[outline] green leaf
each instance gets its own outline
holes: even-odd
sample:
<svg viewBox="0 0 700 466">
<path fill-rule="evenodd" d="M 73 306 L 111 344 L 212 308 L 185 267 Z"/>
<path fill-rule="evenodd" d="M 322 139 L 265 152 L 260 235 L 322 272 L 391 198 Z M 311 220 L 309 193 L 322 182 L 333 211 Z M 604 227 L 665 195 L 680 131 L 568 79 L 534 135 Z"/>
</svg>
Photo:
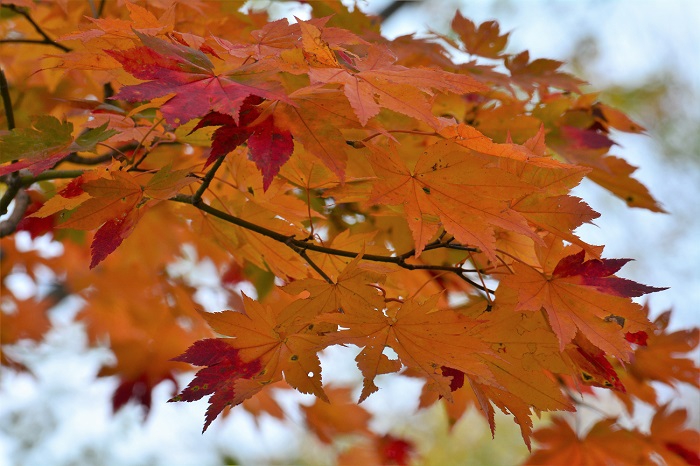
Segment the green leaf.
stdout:
<svg viewBox="0 0 700 466">
<path fill-rule="evenodd" d="M 107 122 L 100 126 L 92 129 L 91 129 L 77 138 L 70 147 L 71 151 L 94 151 L 96 144 L 109 138 L 118 133 L 118 131 L 114 129 L 107 130 L 108 123 Z"/>
<path fill-rule="evenodd" d="M 52 116 L 45 115 L 37 117 L 34 121 L 32 128 L 17 128 L 0 139 L 0 162 L 7 162 L 15 160 L 39 160 L 54 155 L 59 152 L 66 151 L 73 140 L 72 135 L 73 125 L 69 122 L 62 122 Z"/>
</svg>

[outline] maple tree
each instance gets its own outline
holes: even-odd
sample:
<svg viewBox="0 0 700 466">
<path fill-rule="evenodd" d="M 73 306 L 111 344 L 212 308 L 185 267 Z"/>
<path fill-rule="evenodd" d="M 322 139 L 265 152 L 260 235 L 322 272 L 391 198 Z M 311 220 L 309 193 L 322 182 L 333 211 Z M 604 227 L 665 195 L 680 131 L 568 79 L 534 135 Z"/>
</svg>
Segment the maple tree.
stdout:
<svg viewBox="0 0 700 466">
<path fill-rule="evenodd" d="M 328 444 L 338 435 L 357 434 L 359 440 L 340 455 L 339 461 L 405 464 L 418 458 L 411 441 L 373 432 L 361 403 L 378 390 L 377 375 L 400 373 L 425 380 L 422 407 L 444 400 L 453 421 L 472 405 L 481 410 L 495 433 L 494 408 L 513 416 L 529 449 L 532 437 L 541 445 L 529 462 L 587 464 L 663 461 L 667 464 L 699 464 L 697 432 L 683 426 L 686 413 L 659 406 L 652 383 L 698 385 L 698 368 L 684 356 L 698 345 L 698 329 L 667 333 L 668 313 L 650 322 L 647 309 L 633 299 L 662 289 L 616 276 L 630 259 L 605 258 L 603 246 L 588 244 L 575 230 L 600 215 L 570 191 L 586 177 L 632 206 L 663 213 L 663 208 L 632 174 L 636 168 L 611 153 L 613 130 L 640 134 L 644 128 L 582 89 L 583 82 L 561 70 L 561 62 L 505 52 L 508 37 L 494 21 L 478 25 L 456 13 L 450 36 L 383 38 L 376 19 L 336 2 L 311 2 L 312 20 L 269 21 L 266 12 L 239 12 L 236 2 L 112 2 L 71 4 L 2 0 L 0 74 L 6 131 L 0 133 L 0 174 L 5 187 L 0 203 L 2 245 L 3 345 L 25 338 L 40 339 L 50 325 L 44 312 L 67 294 L 79 295 L 86 303 L 79 315 L 95 345 L 106 336 L 117 360 L 98 374 L 120 378 L 113 399 L 115 411 L 132 399 L 150 408 L 153 387 L 199 365 L 193 380 L 169 401 L 191 401 L 209 397 L 204 430 L 228 407 L 283 417 L 268 387 L 287 387 L 317 398 L 302 410 L 311 431 Z M 632 413 L 635 399 L 659 408 L 648 433 L 620 428 L 612 418 L 601 421 L 582 437 L 560 418 L 533 434 L 532 415 L 550 411 L 574 411 L 591 385 L 612 390 Z M 182 244 L 216 265 L 228 294 L 229 309 L 211 313 L 198 307 L 194 287 L 168 267 L 183 257 Z M 355 345 L 363 383 L 358 395 L 323 382 L 319 353 L 334 345 Z M 46 266 L 60 279 L 59 292 L 38 302 L 17 299 L 5 279 L 15 273 L 32 274 Z M 24 230 L 34 238 L 48 233 L 63 245 L 63 255 L 49 258 L 17 247 L 11 235 Z M 255 291 L 253 297 L 240 293 L 242 283 Z M 467 62 L 452 61 L 456 53 L 468 56 Z M 3 353 L 2 364 L 18 366 Z"/>
</svg>

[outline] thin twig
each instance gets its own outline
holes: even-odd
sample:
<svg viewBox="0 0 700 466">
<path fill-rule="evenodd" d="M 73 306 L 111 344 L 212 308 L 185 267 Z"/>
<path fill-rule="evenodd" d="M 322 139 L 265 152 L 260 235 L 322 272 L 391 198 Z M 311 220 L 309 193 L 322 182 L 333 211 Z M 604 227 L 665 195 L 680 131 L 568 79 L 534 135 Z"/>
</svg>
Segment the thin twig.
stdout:
<svg viewBox="0 0 700 466">
<path fill-rule="evenodd" d="M 334 284 L 333 280 L 310 258 L 304 249 L 301 249 L 294 247 L 291 248 L 304 259 L 323 279 L 330 284 Z"/>
<path fill-rule="evenodd" d="M 9 43 L 24 43 L 30 41 L 33 43 L 43 44 L 53 46 L 65 52 L 70 52 L 72 49 L 66 46 L 56 42 L 47 35 L 43 30 L 33 19 L 28 12 L 21 9 L 13 5 L 2 5 L 21 15 L 30 23 L 37 33 L 43 37 L 43 41 L 30 40 L 24 39 L 8 39 L 2 40 L 2 42 Z"/>
<path fill-rule="evenodd" d="M 230 223 L 257 233 L 303 251 L 310 250 L 326 254 L 344 257 L 353 258 L 357 257 L 357 252 L 343 250 L 322 246 L 274 231 L 229 214 L 202 202 L 200 198 L 195 201 L 195 197 L 178 194 L 170 200 L 193 205 L 200 210 Z M 463 275 L 467 270 L 457 266 L 428 265 L 407 263 L 402 256 L 388 256 L 369 254 L 365 254 L 362 259 L 376 262 L 391 263 L 408 270 L 432 270 L 453 272 L 463 280 L 471 284 L 475 288 L 490 293 L 495 292 Z"/>
<path fill-rule="evenodd" d="M 138 152 L 144 144 L 145 141 L 150 134 L 155 128 L 157 126 L 164 120 L 164 117 L 153 123 L 149 129 L 138 143 L 137 147 L 134 150 L 134 154 L 138 153 Z M 132 167 L 127 171 L 136 171 L 139 167 L 139 166 L 145 159 L 148 155 L 150 151 L 146 150 L 141 158 L 132 165 Z"/>
<path fill-rule="evenodd" d="M 192 197 L 193 204 L 198 204 L 201 200 L 202 196 L 206 190 L 209 186 L 216 172 L 223 162 L 225 156 L 220 156 L 214 163 L 212 167 L 205 175 L 199 188 Z"/>
</svg>

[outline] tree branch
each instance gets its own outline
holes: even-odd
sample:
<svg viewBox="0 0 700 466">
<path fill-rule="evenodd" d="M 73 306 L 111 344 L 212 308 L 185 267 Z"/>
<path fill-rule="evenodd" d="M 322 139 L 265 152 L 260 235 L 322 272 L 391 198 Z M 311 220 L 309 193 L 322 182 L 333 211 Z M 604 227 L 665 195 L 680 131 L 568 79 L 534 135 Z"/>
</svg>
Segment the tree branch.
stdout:
<svg viewBox="0 0 700 466">
<path fill-rule="evenodd" d="M 24 176 L 20 176 L 19 180 L 22 187 L 27 187 L 36 182 L 57 179 L 73 179 L 79 177 L 86 171 L 82 170 L 48 170 L 34 176 L 28 175 Z"/>
<path fill-rule="evenodd" d="M 56 42 L 47 35 L 43 30 L 31 17 L 29 13 L 13 5 L 2 5 L 6 7 L 22 16 L 30 23 L 37 33 L 43 37 L 43 40 L 19 39 L 7 39 L 0 41 L 4 43 L 32 43 L 43 44 L 53 46 L 65 52 L 70 52 L 72 49 Z"/>
<path fill-rule="evenodd" d="M 12 103 L 10 94 L 9 93 L 9 86 L 6 77 L 2 68 L 0 68 L 0 92 L 2 99 L 4 105 L 8 128 L 11 132 L 15 127 L 15 123 Z"/>
<path fill-rule="evenodd" d="M 12 196 L 7 196 L 11 189 L 8 190 L 0 201 L 2 204 L 7 198 L 7 204 L 13 200 L 15 201 L 14 208 L 11 215 L 7 219 L 0 222 L 0 238 L 10 235 L 15 231 L 18 224 L 22 219 L 27 208 L 30 200 L 29 196 L 24 189 L 19 188 Z M 7 212 L 7 206 L 3 205 L 1 210 L 5 213 Z"/>
<path fill-rule="evenodd" d="M 211 169 L 205 175 L 199 188 L 196 192 L 192 197 L 193 204 L 196 204 L 200 203 L 202 196 L 206 190 L 209 186 L 214 177 L 216 172 L 223 162 L 225 156 L 220 156 L 214 163 Z"/>
<path fill-rule="evenodd" d="M 307 250 L 343 257 L 353 258 L 357 257 L 358 252 L 337 249 L 323 246 L 280 233 L 242 219 L 212 207 L 193 196 L 179 194 L 169 200 L 182 203 L 190 204 L 200 210 L 230 223 L 283 243 L 290 247 L 305 258 Z M 446 271 L 455 273 L 463 280 L 467 282 L 475 288 L 490 293 L 495 292 L 464 276 L 463 273 L 468 271 L 459 266 L 428 265 L 407 263 L 405 260 L 409 252 L 404 254 L 389 256 L 365 254 L 361 257 L 365 260 L 376 262 L 391 263 L 408 270 L 425 270 Z M 431 243 L 431 249 L 435 249 L 449 243 Z M 318 272 L 319 270 L 310 262 L 308 263 Z M 330 278 L 323 277 L 327 280 Z"/>
</svg>

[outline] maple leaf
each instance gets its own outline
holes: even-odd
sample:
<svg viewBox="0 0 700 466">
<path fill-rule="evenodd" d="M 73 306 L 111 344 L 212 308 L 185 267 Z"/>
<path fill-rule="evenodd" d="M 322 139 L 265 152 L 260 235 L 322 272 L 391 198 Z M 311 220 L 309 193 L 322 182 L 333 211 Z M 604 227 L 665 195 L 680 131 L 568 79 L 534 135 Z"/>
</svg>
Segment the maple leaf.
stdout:
<svg viewBox="0 0 700 466">
<path fill-rule="evenodd" d="M 441 70 L 409 68 L 395 64 L 396 59 L 389 50 L 376 46 L 369 49 L 367 56 L 363 59 L 354 60 L 353 69 L 341 68 L 335 63 L 324 62 L 325 67 L 313 67 L 308 71 L 311 82 L 332 83 L 342 84 L 347 98 L 363 126 L 384 107 L 425 122 L 436 128 L 440 126 L 425 95 L 432 95 L 432 89 L 461 94 L 476 92 L 484 92 L 488 89 L 469 76 L 450 73 Z"/>
<path fill-rule="evenodd" d="M 203 52 L 178 43 L 172 43 L 136 32 L 144 45 L 124 51 L 114 50 L 105 50 L 108 54 L 121 63 L 124 69 L 135 77 L 149 82 L 124 87 L 112 98 L 126 100 L 131 102 L 147 100 L 172 94 L 176 95 L 160 107 L 167 122 L 171 124 L 183 124 L 192 119 L 202 117 L 211 111 L 231 115 L 237 123 L 240 109 L 246 97 L 253 95 L 273 100 L 290 101 L 269 76 L 248 75 L 243 71 L 226 75 L 219 75 L 215 73 L 213 64 Z"/>
<path fill-rule="evenodd" d="M 316 399 L 312 405 L 301 407 L 310 430 L 324 443 L 331 444 L 337 435 L 369 433 L 368 424 L 371 418 L 371 414 L 351 400 L 351 389 L 344 387 L 332 387 L 326 390 L 330 401 L 326 402 Z"/>
<path fill-rule="evenodd" d="M 325 312 L 334 312 L 340 309 L 349 312 L 380 309 L 384 308 L 384 298 L 370 285 L 383 283 L 385 279 L 384 275 L 364 269 L 359 266 L 364 250 L 348 264 L 338 276 L 336 282 L 330 284 L 326 281 L 315 279 L 308 279 L 298 280 L 285 286 L 284 291 L 294 295 L 306 291 L 310 293 L 310 297 L 304 300 L 304 306 L 302 310 L 290 307 L 289 309 L 295 311 L 291 314 L 285 313 L 280 315 L 279 320 L 288 326 L 295 327 L 291 322 L 310 322 L 318 315 Z"/>
<path fill-rule="evenodd" d="M 584 384 L 614 389 L 621 392 L 626 392 L 625 386 L 621 382 L 619 377 L 612 365 L 605 356 L 605 353 L 593 345 L 579 332 L 573 342 L 573 347 L 565 349 L 566 353 L 577 367 L 580 371 L 579 375 Z"/>
<path fill-rule="evenodd" d="M 605 352 L 623 361 L 628 361 L 632 351 L 623 334 L 648 329 L 648 321 L 640 306 L 628 299 L 664 289 L 647 286 L 612 275 L 629 261 L 628 259 L 585 259 L 585 250 L 569 254 L 575 247 L 564 248 L 559 242 L 549 239 L 548 249 L 538 247 L 539 264 L 535 266 L 516 262 L 512 266 L 514 274 L 505 276 L 498 285 L 518 290 L 518 303 L 515 307 L 516 311 L 545 309 L 549 323 L 559 339 L 561 350 L 574 339 L 577 331 L 581 332 L 596 346 Z"/>
<path fill-rule="evenodd" d="M 212 150 L 206 162 L 205 167 L 218 158 L 227 154 L 240 145 L 247 141 L 249 158 L 254 162 L 263 175 L 263 189 L 267 190 L 280 169 L 287 161 L 292 154 L 294 147 L 291 132 L 276 127 L 273 115 L 268 115 L 263 119 L 261 111 L 253 105 L 261 102 L 261 99 L 248 99 L 243 104 L 238 121 L 229 115 L 213 112 L 204 116 L 192 131 L 209 126 L 220 126 L 212 135 Z"/>
<path fill-rule="evenodd" d="M 195 365 L 207 367 L 198 371 L 195 377 L 179 395 L 169 400 L 170 402 L 183 401 L 194 401 L 208 395 L 212 395 L 209 399 L 209 406 L 207 410 L 203 429 L 203 433 L 227 405 L 239 405 L 244 399 L 236 388 L 241 379 L 250 379 L 261 371 L 261 365 L 259 360 L 244 362 L 239 355 L 239 351 L 231 346 L 228 339 L 208 339 L 195 342 L 186 352 L 171 360 L 190 363 Z M 253 396 L 250 392 L 244 391 L 246 397 Z"/>
<path fill-rule="evenodd" d="M 474 22 L 464 17 L 457 11 L 452 21 L 451 26 L 452 30 L 458 33 L 459 37 L 468 53 L 488 58 L 499 58 L 508 41 L 509 33 L 501 35 L 499 24 L 495 21 L 488 21 L 481 24 L 477 27 Z"/>
<path fill-rule="evenodd" d="M 656 453 L 660 454 L 668 465 L 682 465 L 686 464 L 695 465 L 700 464 L 700 453 L 697 448 L 700 443 L 700 431 L 685 428 L 688 415 L 687 411 L 683 409 L 672 411 L 669 406 L 665 404 L 653 417 L 650 428 L 650 440 L 661 447 L 652 449 L 651 455 Z"/>
<path fill-rule="evenodd" d="M 492 353 L 485 343 L 478 338 L 474 330 L 476 322 L 449 310 L 439 310 L 435 308 L 439 295 L 435 295 L 423 303 L 413 299 L 405 301 L 398 309 L 390 309 L 385 314 L 378 310 L 348 308 L 344 314 L 327 314 L 320 317 L 323 321 L 337 324 L 343 328 L 336 334 L 329 336 L 329 340 L 338 343 L 352 343 L 364 349 L 356 359 L 365 379 L 361 401 L 378 389 L 373 382 L 376 375 L 396 367 L 383 354 L 385 347 L 391 347 L 397 354 L 402 364 L 419 372 L 435 390 L 447 399 L 451 399 L 450 381 L 442 374 L 440 367 L 445 366 L 457 369 L 479 380 L 497 384 L 481 355 Z"/>
<path fill-rule="evenodd" d="M 52 116 L 45 115 L 36 117 L 31 128 L 16 128 L 0 139 L 0 163 L 13 162 L 8 165 L 0 167 L 0 176 L 26 168 L 34 175 L 38 174 L 52 167 L 72 152 L 93 150 L 96 144 L 116 134 L 116 130 L 108 130 L 106 124 L 90 130 L 75 139 L 72 137 L 73 124 L 69 122 L 62 122 Z"/>
<path fill-rule="evenodd" d="M 644 457 L 645 443 L 643 437 L 636 432 L 622 429 L 615 425 L 616 419 L 602 419 L 593 426 L 584 437 L 580 438 L 567 422 L 562 417 L 553 417 L 551 426 L 538 430 L 533 434 L 540 447 L 526 460 L 525 465 L 551 465 L 574 464 L 593 466 L 602 464 L 611 465 L 645 464 Z"/>
<path fill-rule="evenodd" d="M 497 382 L 497 386 L 488 385 L 469 379 L 469 385 L 474 392 L 479 405 L 489 422 L 493 434 L 495 434 L 495 421 L 492 403 L 503 411 L 513 413 L 515 422 L 520 426 L 523 439 L 529 448 L 532 429 L 531 412 L 562 410 L 573 411 L 574 407 L 564 394 L 556 380 L 549 374 L 567 374 L 571 369 L 560 352 L 558 342 L 542 314 L 512 312 L 517 303 L 517 294 L 510 289 L 498 287 L 491 312 L 483 312 L 486 303 L 482 300 L 476 300 L 461 312 L 479 321 L 476 331 L 481 339 L 491 345 L 494 354 L 483 355 Z"/>
<path fill-rule="evenodd" d="M 171 165 L 167 165 L 163 167 L 150 178 L 144 187 L 143 191 L 145 196 L 153 199 L 162 200 L 168 200 L 176 194 L 184 187 L 196 181 L 196 178 L 192 177 L 189 170 L 173 170 Z"/>
<path fill-rule="evenodd" d="M 340 128 L 354 129 L 360 126 L 347 102 L 338 98 L 340 93 L 336 90 L 322 89 L 312 86 L 294 91 L 289 96 L 293 101 L 295 105 L 289 105 L 280 101 L 275 108 L 275 122 L 285 129 L 291 132 L 295 140 L 301 143 L 307 151 L 316 157 L 337 176 L 340 180 L 344 180 L 348 157 L 346 139 Z"/>
<path fill-rule="evenodd" d="M 650 382 L 655 381 L 674 387 L 679 382 L 696 385 L 700 374 L 700 370 L 692 359 L 682 356 L 693 351 L 697 346 L 700 339 L 700 332 L 698 328 L 680 330 L 673 332 L 667 332 L 664 322 L 663 313 L 655 322 L 656 330 L 648 336 L 644 345 L 636 348 L 630 363 L 621 374 L 622 382 L 627 389 L 627 394 L 615 392 L 616 396 L 623 402 L 631 414 L 635 405 L 633 397 L 657 407 L 657 395 L 655 390 L 651 387 Z"/>
<path fill-rule="evenodd" d="M 594 253 L 593 249 L 572 232 L 583 223 L 589 223 L 600 215 L 579 198 L 567 195 L 571 189 L 576 186 L 591 169 L 562 163 L 545 156 L 545 125 L 541 125 L 537 134 L 520 145 L 510 143 L 498 144 L 471 126 L 459 124 L 443 128 L 439 133 L 453 139 L 457 144 L 478 152 L 498 157 L 497 167 L 540 189 L 519 198 L 510 203 L 510 208 L 523 215 L 532 226 L 552 233 L 565 240 L 581 246 L 589 253 Z"/>
<path fill-rule="evenodd" d="M 283 373 L 285 379 L 290 385 L 303 393 L 312 393 L 326 401 L 327 397 L 322 389 L 320 361 L 316 353 L 320 348 L 320 338 L 314 330 L 314 325 L 295 326 L 291 331 L 279 322 L 279 316 L 285 314 L 283 309 L 274 310 L 271 306 L 258 303 L 244 295 L 245 313 L 230 311 L 216 313 L 200 313 L 216 332 L 232 337 L 230 344 L 239 351 L 241 358 L 245 361 L 259 360 L 262 370 L 257 378 L 264 383 L 273 382 L 280 379 Z M 295 301 L 290 306 L 304 306 L 303 301 Z"/>
<path fill-rule="evenodd" d="M 396 147 L 392 145 L 387 151 L 370 145 L 372 152 L 370 159 L 375 173 L 383 182 L 374 185 L 369 202 L 390 205 L 402 205 L 414 239 L 416 256 L 420 255 L 425 246 L 436 233 L 441 225 L 462 244 L 475 246 L 495 260 L 495 244 L 494 227 L 499 227 L 530 236 L 534 234 L 523 217 L 508 206 L 510 200 L 532 192 L 534 188 L 513 175 L 492 166 L 492 159 L 468 150 L 453 141 L 439 141 L 425 151 L 412 169 L 400 158 Z"/>
<path fill-rule="evenodd" d="M 559 70 L 563 63 L 559 61 L 541 58 L 530 61 L 529 51 L 524 51 L 516 55 L 507 57 L 504 63 L 505 67 L 510 71 L 512 81 L 527 92 L 532 93 L 538 86 L 547 87 L 553 87 L 574 93 L 581 94 L 580 86 L 585 82 Z"/>
</svg>

